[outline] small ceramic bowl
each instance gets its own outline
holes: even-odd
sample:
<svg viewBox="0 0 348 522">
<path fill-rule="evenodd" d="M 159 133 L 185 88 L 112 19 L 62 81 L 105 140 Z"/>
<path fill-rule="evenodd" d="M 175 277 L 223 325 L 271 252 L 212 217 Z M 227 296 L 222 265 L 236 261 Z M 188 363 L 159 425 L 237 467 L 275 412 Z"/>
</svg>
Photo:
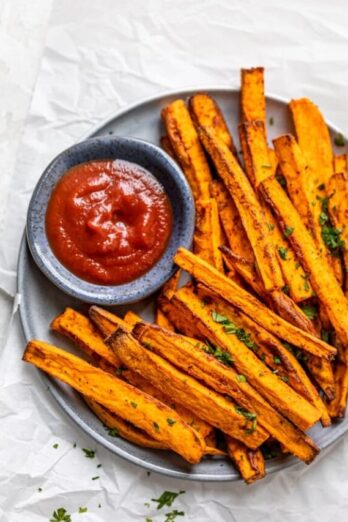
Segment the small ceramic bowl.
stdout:
<svg viewBox="0 0 348 522">
<path fill-rule="evenodd" d="M 74 145 L 61 153 L 51 162 L 42 175 L 33 193 L 29 206 L 27 218 L 27 239 L 31 253 L 36 263 L 43 273 L 62 291 L 85 302 L 107 305 L 117 305 L 133 303 L 149 296 L 162 286 L 174 272 L 173 257 L 179 245 L 190 248 L 194 229 L 194 204 L 192 194 L 186 179 L 178 166 L 164 151 L 152 144 L 139 139 L 126 137 L 108 136 L 89 139 Z M 46 234 L 45 219 L 48 202 L 52 191 L 58 181 L 68 169 L 77 164 L 93 160 L 112 159 L 116 158 L 136 163 L 150 171 L 163 186 L 171 202 L 173 214 L 173 230 L 164 254 L 150 270 L 138 278 L 128 283 L 119 285 L 97 285 L 80 279 L 63 266 L 51 250 Z"/>
</svg>

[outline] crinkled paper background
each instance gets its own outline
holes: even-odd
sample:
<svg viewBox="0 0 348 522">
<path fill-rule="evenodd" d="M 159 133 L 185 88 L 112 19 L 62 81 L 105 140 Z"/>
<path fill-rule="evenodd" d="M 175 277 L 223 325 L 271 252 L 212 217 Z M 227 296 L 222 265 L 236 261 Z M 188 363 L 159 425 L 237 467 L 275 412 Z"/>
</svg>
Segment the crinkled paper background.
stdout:
<svg viewBox="0 0 348 522">
<path fill-rule="evenodd" d="M 95 443 L 81 432 L 49 397 L 38 380 L 37 372 L 20 361 L 24 343 L 15 312 L 8 332 L 7 326 L 15 295 L 16 260 L 29 197 L 43 169 L 55 154 L 71 144 L 109 114 L 137 100 L 166 90 L 186 87 L 214 85 L 238 87 L 240 66 L 264 65 L 267 69 L 267 91 L 288 98 L 306 95 L 318 103 L 326 116 L 348 134 L 348 3 L 343 0 L 292 0 L 288 2 L 273 0 L 147 0 L 55 0 L 48 23 L 48 8 L 43 1 L 26 2 L 26 17 L 40 9 L 42 25 L 22 39 L 18 28 L 22 17 L 10 21 L 10 28 L 17 45 L 23 45 L 27 59 L 10 67 L 16 73 L 18 86 L 20 76 L 34 74 L 45 32 L 46 38 L 41 65 L 20 147 L 17 151 L 15 168 L 2 162 L 0 230 L 0 291 L 3 316 L 1 336 L 5 342 L 0 357 L 0 409 L 1 425 L 0 448 L 0 520 L 6 522 L 43 522 L 49 520 L 54 509 L 63 506 L 72 516 L 73 522 L 118 522 L 143 521 L 150 516 L 154 522 L 164 521 L 166 509 L 158 511 L 143 504 L 167 490 L 187 490 L 173 505 L 186 513 L 177 519 L 199 522 L 324 521 L 344 522 L 348 514 L 348 437 L 326 451 L 308 468 L 301 463 L 250 487 L 236 483 L 212 484 L 181 482 L 143 471 L 98 447 L 95 459 L 86 459 L 80 448 L 96 448 Z M 2 116 L 14 121 L 17 108 L 14 99 L 24 101 L 8 88 L 1 93 L 11 102 Z M 6 151 L 14 147 L 11 134 L 7 134 Z M 78 514 L 78 508 L 87 506 L 89 512 Z M 101 475 L 99 480 L 91 481 L 94 475 Z M 10 150 L 13 160 L 16 150 Z"/>
</svg>

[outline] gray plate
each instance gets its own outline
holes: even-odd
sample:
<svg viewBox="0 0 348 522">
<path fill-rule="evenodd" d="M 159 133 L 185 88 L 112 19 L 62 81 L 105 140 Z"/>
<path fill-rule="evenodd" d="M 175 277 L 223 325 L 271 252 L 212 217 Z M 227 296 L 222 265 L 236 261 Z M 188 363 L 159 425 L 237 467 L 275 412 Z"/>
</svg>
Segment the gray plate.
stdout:
<svg viewBox="0 0 348 522">
<path fill-rule="evenodd" d="M 241 480 L 228 459 L 221 457 L 207 457 L 199 465 L 191 466 L 174 453 L 140 448 L 120 438 L 113 438 L 108 435 L 100 422 L 86 405 L 79 394 L 66 385 L 40 372 L 49 391 L 69 416 L 87 433 L 114 453 L 138 465 L 176 478 L 206 481 L 228 481 Z M 48 341 L 80 355 L 71 344 L 49 330 L 50 321 L 68 305 L 84 311 L 88 310 L 84 305 L 61 292 L 46 279 L 32 260 L 24 239 L 19 253 L 18 268 L 18 291 L 21 295 L 20 316 L 26 340 L 36 338 Z M 158 145 L 161 134 L 160 109 L 177 97 L 186 97 L 200 89 L 187 91 L 159 96 L 139 103 L 111 117 L 83 138 L 100 136 L 111 133 L 142 138 Z M 235 134 L 239 116 L 239 91 L 214 88 L 204 90 L 215 98 L 221 107 L 229 125 Z M 292 129 L 285 101 L 272 97 L 267 97 L 267 112 L 269 117 L 273 117 L 274 123 L 269 129 L 269 139 Z M 348 429 L 348 419 L 323 430 L 319 424 L 309 432 L 321 448 L 325 448 L 340 438 Z M 132 309 L 148 320 L 153 320 L 153 299 L 133 305 Z M 274 459 L 267 463 L 267 472 L 273 472 L 298 462 L 293 457 Z M 117 314 L 125 313 L 124 307 L 112 308 Z M 331 133 L 337 133 L 338 129 L 330 125 Z"/>
</svg>

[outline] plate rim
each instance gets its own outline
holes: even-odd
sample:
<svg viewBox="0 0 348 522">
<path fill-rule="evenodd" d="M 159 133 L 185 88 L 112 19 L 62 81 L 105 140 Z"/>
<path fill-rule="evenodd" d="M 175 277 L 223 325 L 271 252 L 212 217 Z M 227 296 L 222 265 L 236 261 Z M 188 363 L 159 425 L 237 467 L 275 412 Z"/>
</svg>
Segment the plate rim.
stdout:
<svg viewBox="0 0 348 522">
<path fill-rule="evenodd" d="M 243 483 L 242 478 L 236 474 L 216 475 L 204 473 L 193 474 L 188 472 L 162 468 L 156 464 L 145 461 L 113 444 L 94 430 L 70 408 L 57 391 L 51 384 L 53 378 L 40 370 L 36 369 L 40 377 L 41 384 L 45 385 L 51 395 L 62 409 L 75 424 L 97 442 L 117 456 L 144 469 L 173 478 L 201 482 L 232 482 Z M 110 124 L 113 120 L 121 118 L 131 111 L 141 108 L 143 105 L 158 102 L 165 98 L 174 97 L 186 97 L 194 93 L 205 92 L 209 93 L 216 92 L 223 94 L 237 94 L 241 92 L 239 88 L 209 85 L 202 87 L 190 87 L 179 89 L 161 91 L 154 95 L 142 98 L 115 111 L 110 112 L 102 121 L 93 126 L 74 143 L 79 142 L 94 136 L 103 128 Z M 17 260 L 17 273 L 16 284 L 17 294 L 22 295 L 24 269 L 23 265 L 27 253 L 31 255 L 26 236 L 26 227 L 24 227 Z M 283 459 L 267 464 L 267 474 L 271 474 L 296 465 L 302 465 L 300 461 L 291 455 Z M 27 318 L 19 301 L 18 312 L 21 326 L 26 342 L 31 339 L 30 329 Z M 265 96 L 267 100 L 274 101 L 286 105 L 290 102 L 284 97 L 270 93 Z M 320 449 L 324 450 L 338 442 L 346 433 L 341 431 L 336 438 Z M 343 131 L 329 120 L 324 120 L 332 132 L 339 133 Z"/>
</svg>

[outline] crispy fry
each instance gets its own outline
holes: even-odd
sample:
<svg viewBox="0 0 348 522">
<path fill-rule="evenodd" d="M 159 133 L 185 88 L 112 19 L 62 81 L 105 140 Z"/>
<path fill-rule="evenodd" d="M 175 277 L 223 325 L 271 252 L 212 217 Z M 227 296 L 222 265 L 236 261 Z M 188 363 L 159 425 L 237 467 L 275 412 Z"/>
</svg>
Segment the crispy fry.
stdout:
<svg viewBox="0 0 348 522">
<path fill-rule="evenodd" d="M 132 327 L 138 322 L 142 322 L 143 320 L 141 317 L 131 310 L 128 310 L 125 315 L 124 318 L 124 320 L 127 324 L 128 325 Z M 130 331 L 128 327 L 124 330 Z"/>
<path fill-rule="evenodd" d="M 301 365 L 293 354 L 281 342 L 270 333 L 247 316 L 227 303 L 213 292 L 199 283 L 197 288 L 199 297 L 209 303 L 214 310 L 245 331 L 249 339 L 257 348 L 254 352 L 278 377 L 286 382 L 303 397 L 313 404 L 321 413 L 321 421 L 324 426 L 330 426 L 330 418 L 328 414 L 327 409 L 318 392 L 308 377 Z"/>
<path fill-rule="evenodd" d="M 254 297 L 231 280 L 227 278 L 212 267 L 187 250 L 181 247 L 179 248 L 175 257 L 174 262 L 223 298 L 241 310 L 259 324 L 278 337 L 302 349 L 319 357 L 331 358 L 336 352 L 335 348 L 290 324 L 278 316 Z"/>
<path fill-rule="evenodd" d="M 196 125 L 206 127 L 204 126 L 212 127 L 219 137 L 233 153 L 236 158 L 238 158 L 237 150 L 234 144 L 232 136 L 228 129 L 226 122 L 220 109 L 214 99 L 207 94 L 203 93 L 199 93 L 189 98 L 189 109 L 193 120 Z"/>
<path fill-rule="evenodd" d="M 256 68 L 246 69 L 241 69 L 241 101 L 242 121 L 246 122 L 250 121 L 261 120 L 265 122 L 266 118 L 266 105 L 264 91 L 264 70 L 261 66 Z"/>
<path fill-rule="evenodd" d="M 343 254 L 343 258 L 345 269 L 345 292 L 348 297 L 348 172 L 334 173 L 329 180 L 328 185 L 329 200 L 328 201 L 328 207 L 330 218 L 336 229 L 341 230 L 341 238 L 345 244 L 345 248 Z"/>
<path fill-rule="evenodd" d="M 159 326 L 171 331 L 174 331 L 174 326 L 173 324 L 167 316 L 161 309 L 162 308 L 157 307 L 156 309 L 155 318 L 155 323 Z"/>
<path fill-rule="evenodd" d="M 92 321 L 97 327 L 102 334 L 104 338 L 114 332 L 117 328 L 121 327 L 125 329 L 131 329 L 129 325 L 125 321 L 114 314 L 104 309 L 94 305 L 89 308 L 89 316 Z"/>
<path fill-rule="evenodd" d="M 239 379 L 237 372 L 233 367 L 228 367 L 220 362 L 212 355 L 204 351 L 205 347 L 204 343 L 191 342 L 186 338 L 177 334 L 169 334 L 155 326 L 138 324 L 134 334 L 143 342 L 148 344 L 155 353 L 164 357 L 169 361 L 174 362 L 177 366 L 208 385 L 212 389 L 216 390 L 222 394 L 230 396 L 236 400 L 240 406 L 256 414 L 257 423 L 264 427 L 272 436 L 286 445 L 289 450 L 307 462 L 315 456 L 314 446 L 304 434 L 298 430 L 281 415 L 245 380 Z"/>
<path fill-rule="evenodd" d="M 348 367 L 346 361 L 338 361 L 335 371 L 335 378 L 336 392 L 335 397 L 328 405 L 328 409 L 330 416 L 334 419 L 341 419 L 345 417 L 346 409 L 347 405 L 348 389 Z"/>
<path fill-rule="evenodd" d="M 78 312 L 70 308 L 66 308 L 65 311 L 54 319 L 51 324 L 51 329 L 69 338 L 76 343 L 96 362 L 104 368 L 110 367 L 110 371 L 114 371 L 120 365 L 120 361 L 115 354 L 105 343 L 89 319 Z M 112 330 L 114 332 L 115 326 Z"/>
<path fill-rule="evenodd" d="M 230 195 L 223 182 L 219 180 L 215 180 L 212 182 L 211 191 L 217 203 L 220 219 L 228 242 L 232 251 L 236 254 L 244 258 L 248 263 L 253 264 L 255 261 L 255 257 L 248 238 L 246 234 L 237 209 Z"/>
<path fill-rule="evenodd" d="M 217 140 L 211 129 L 200 127 L 199 134 L 205 148 L 212 158 L 219 174 L 233 198 L 241 219 L 244 228 L 247 234 L 253 250 L 258 265 L 258 269 L 263 281 L 266 290 L 271 290 L 284 287 L 284 283 L 275 250 L 272 244 L 269 240 L 269 231 L 266 224 L 263 211 L 251 186 L 236 160 L 231 152 L 222 141 Z"/>
<path fill-rule="evenodd" d="M 245 445 L 230 437 L 226 436 L 226 442 L 228 454 L 232 460 L 246 483 L 250 484 L 264 477 L 266 473 L 265 466 L 265 462 L 261 450 L 249 450 Z"/>
<path fill-rule="evenodd" d="M 261 194 L 259 194 L 260 202 L 263 208 L 272 239 L 283 275 L 291 296 L 296 303 L 307 299 L 312 295 L 312 290 L 309 284 L 305 285 L 303 280 L 304 272 L 285 236 L 291 235 L 291 228 L 284 235 L 280 230 L 278 224 L 269 207 L 264 201 Z M 242 124 L 239 131 L 245 136 L 245 153 L 249 159 L 249 166 L 247 173 L 254 187 L 258 187 L 266 179 L 275 175 L 274 165 L 271 160 L 266 138 L 266 132 L 264 123 L 259 121 Z"/>
<path fill-rule="evenodd" d="M 348 156 L 347 154 L 343 154 L 341 155 L 336 155 L 334 159 L 334 171 L 335 173 L 339 173 L 348 174 Z"/>
<path fill-rule="evenodd" d="M 249 447 L 255 449 L 268 437 L 268 433 L 258 426 L 252 433 L 248 433 L 248 427 L 245 418 L 237 413 L 234 404 L 215 392 L 207 388 L 191 377 L 183 373 L 163 359 L 142 346 L 126 332 L 118 331 L 107 340 L 123 362 L 135 372 L 146 375 L 147 379 L 156 387 L 175 398 L 175 401 L 192 410 L 207 422 L 243 442 Z"/>
<path fill-rule="evenodd" d="M 175 152 L 171 144 L 169 137 L 166 135 L 161 137 L 160 142 L 162 149 L 170 156 L 175 160 L 176 159 L 175 154 Z"/>
<path fill-rule="evenodd" d="M 159 401 L 117 378 L 65 351 L 43 342 L 34 340 L 28 343 L 22 360 L 31 363 L 55 377 L 68 384 L 91 399 L 97 401 L 113 413 L 130 422 L 135 426 L 143 430 L 154 439 L 163 443 L 191 463 L 198 463 L 203 455 L 205 447 L 204 439 L 195 431 L 190 428 L 178 415 L 175 411 Z M 174 424 L 168 425 L 167 418 L 174 420 Z"/>
<path fill-rule="evenodd" d="M 211 173 L 197 134 L 188 110 L 183 100 L 176 100 L 162 110 L 162 116 L 170 142 L 177 158 L 188 180 L 195 199 L 204 200 L 210 198 L 210 193 Z"/>
<path fill-rule="evenodd" d="M 317 295 L 319 300 L 323 305 L 330 320 L 339 338 L 344 345 L 348 346 L 348 303 L 341 288 L 329 267 L 325 256 L 321 255 L 317 249 L 313 239 L 302 222 L 296 210 L 284 191 L 275 179 L 267 179 L 262 184 L 262 190 L 278 216 L 280 224 L 284 230 L 290 226 L 293 230 L 292 234 L 289 237 L 292 246 L 305 269 L 310 279 L 313 288 Z"/>
<path fill-rule="evenodd" d="M 228 334 L 225 329 L 225 325 L 214 320 L 214 309 L 207 304 L 202 308 L 202 302 L 190 289 L 182 288 L 171 298 L 176 302 L 195 320 L 200 331 L 200 337 L 207 338 L 212 345 L 218 346 L 220 350 L 226 351 L 232 356 L 234 365 L 238 372 L 246 377 L 251 386 L 255 387 L 261 395 L 265 398 L 286 417 L 293 422 L 301 429 L 306 430 L 320 418 L 320 411 L 312 405 L 269 370 L 267 366 L 257 358 L 252 349 L 248 347 L 243 341 L 250 345 L 250 338 L 242 331 L 242 340 L 236 335 Z"/>
<path fill-rule="evenodd" d="M 322 249 L 325 254 L 329 265 L 333 267 L 335 275 L 338 281 L 342 283 L 342 271 L 340 265 L 335 258 L 331 257 L 322 237 L 322 228 L 320 218 L 322 210 L 322 198 L 329 195 L 327 192 L 327 184 L 334 171 L 334 159 L 331 141 L 328 128 L 322 115 L 316 105 L 306 98 L 292 100 L 289 105 L 292 115 L 296 132 L 298 143 L 304 157 L 306 166 L 305 177 L 305 182 L 306 192 L 313 218 L 313 231 L 316 243 L 318 249 Z"/>
<path fill-rule="evenodd" d="M 210 198 L 203 201 L 199 200 L 196 203 L 196 222 L 193 242 L 194 252 L 213 266 L 220 271 L 223 272 L 223 265 L 222 256 L 219 247 L 222 243 L 221 232 L 217 204 L 213 198 Z"/>
<path fill-rule="evenodd" d="M 95 401 L 85 396 L 84 399 L 88 405 L 105 426 L 121 437 L 139 446 L 155 449 L 168 449 L 165 445 L 149 436 L 144 432 L 110 411 L 102 405 Z"/>
</svg>

